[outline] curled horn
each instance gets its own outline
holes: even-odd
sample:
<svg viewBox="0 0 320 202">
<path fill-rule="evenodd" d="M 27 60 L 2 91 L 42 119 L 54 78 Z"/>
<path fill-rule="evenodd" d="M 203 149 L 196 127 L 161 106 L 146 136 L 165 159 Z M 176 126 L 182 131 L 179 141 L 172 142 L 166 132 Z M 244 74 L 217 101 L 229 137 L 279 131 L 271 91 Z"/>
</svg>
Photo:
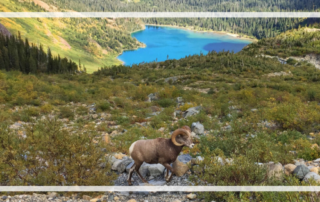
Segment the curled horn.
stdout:
<svg viewBox="0 0 320 202">
<path fill-rule="evenodd" d="M 190 136 L 190 133 L 186 130 L 181 128 L 176 130 L 172 133 L 172 135 L 171 139 L 174 145 L 178 146 L 182 146 L 183 144 L 178 143 L 176 140 L 176 136 L 181 135 L 185 135 Z"/>
</svg>

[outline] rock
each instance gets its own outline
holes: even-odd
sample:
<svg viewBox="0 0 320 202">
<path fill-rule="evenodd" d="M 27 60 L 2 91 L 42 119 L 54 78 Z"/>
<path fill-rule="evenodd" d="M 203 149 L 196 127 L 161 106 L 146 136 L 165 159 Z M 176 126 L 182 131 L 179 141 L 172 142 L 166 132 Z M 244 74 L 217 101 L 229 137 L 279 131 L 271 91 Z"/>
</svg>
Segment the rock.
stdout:
<svg viewBox="0 0 320 202">
<path fill-rule="evenodd" d="M 110 142 L 110 138 L 108 133 L 106 133 L 102 135 L 103 141 L 107 144 L 111 143 Z"/>
<path fill-rule="evenodd" d="M 268 166 L 268 178 L 271 179 L 269 178 L 274 178 L 278 180 L 281 180 L 283 176 L 283 173 L 284 171 L 281 163 L 273 164 L 275 163 L 269 163 Z"/>
<path fill-rule="evenodd" d="M 306 163 L 303 161 L 298 161 L 300 162 L 296 162 L 295 165 L 297 166 L 302 165 L 306 166 Z"/>
<path fill-rule="evenodd" d="M 95 119 L 99 118 L 98 117 L 98 115 L 96 114 L 92 114 L 92 118 Z"/>
<path fill-rule="evenodd" d="M 299 165 L 294 169 L 293 174 L 294 175 L 298 178 L 298 179 L 303 180 L 304 178 L 310 171 L 305 165 Z"/>
<path fill-rule="evenodd" d="M 117 171 L 119 165 L 121 164 L 122 160 L 117 159 L 112 165 L 111 169 Z"/>
<path fill-rule="evenodd" d="M 117 171 L 120 173 L 124 173 L 122 172 L 126 171 L 126 167 L 134 161 L 131 159 L 126 159 L 124 160 L 123 160 L 119 163 L 117 167 Z"/>
<path fill-rule="evenodd" d="M 204 134 L 204 126 L 199 122 L 194 122 L 193 124 L 192 122 L 191 128 L 192 132 L 193 132 L 198 135 L 200 135 Z"/>
<path fill-rule="evenodd" d="M 148 95 L 148 102 L 150 102 L 158 100 L 157 93 L 152 93 Z"/>
<path fill-rule="evenodd" d="M 140 174 L 144 177 L 148 175 L 149 175 L 149 171 L 148 166 L 150 165 L 144 162 L 141 166 L 139 170 Z"/>
<path fill-rule="evenodd" d="M 118 153 L 113 156 L 117 159 L 121 159 L 127 155 L 120 153 Z"/>
<path fill-rule="evenodd" d="M 294 169 L 298 166 L 292 164 L 288 164 L 284 166 L 285 174 L 288 176 L 293 173 Z"/>
<path fill-rule="evenodd" d="M 95 199 L 91 199 L 90 202 L 101 202 L 101 200 L 97 198 L 93 198 Z"/>
<path fill-rule="evenodd" d="M 174 173 L 178 176 L 182 176 L 189 170 L 189 166 L 186 164 L 180 161 L 178 160 L 180 159 L 176 159 L 176 160 L 173 164 L 172 169 L 173 167 Z"/>
<path fill-rule="evenodd" d="M 307 181 L 310 180 L 312 178 L 318 183 L 320 183 L 320 176 L 317 174 L 313 172 L 308 172 L 310 173 L 307 173 L 303 179 L 305 182 L 309 182 Z"/>
<path fill-rule="evenodd" d="M 199 113 L 202 107 L 200 106 L 196 106 L 198 107 L 193 107 L 186 110 L 183 115 L 185 119 L 186 118 L 188 117 Z"/>
<path fill-rule="evenodd" d="M 318 168 L 319 167 L 309 166 L 308 167 L 310 171 L 310 172 L 314 172 L 314 173 L 318 174 L 319 171 Z"/>
<path fill-rule="evenodd" d="M 182 154 L 184 155 L 179 155 L 178 158 L 179 161 L 186 164 L 187 163 L 191 161 L 192 157 L 188 154 Z"/>
<path fill-rule="evenodd" d="M 196 198 L 196 195 L 191 193 L 192 194 L 188 194 L 187 197 L 188 199 L 192 200 Z"/>
<path fill-rule="evenodd" d="M 92 198 L 91 197 L 87 195 L 83 195 L 82 199 L 83 198 L 85 200 L 90 201 Z"/>
<path fill-rule="evenodd" d="M 150 176 L 156 177 L 157 176 L 162 175 L 165 169 L 165 167 L 161 164 L 151 164 L 149 165 L 148 166 L 148 170 L 150 174 Z"/>
<path fill-rule="evenodd" d="M 120 198 L 116 196 L 114 198 L 115 202 L 116 201 L 120 200 Z"/>
<path fill-rule="evenodd" d="M 320 158 L 317 159 L 312 162 L 319 163 L 320 163 Z"/>
<path fill-rule="evenodd" d="M 175 201 L 171 201 L 174 202 L 182 202 L 178 199 L 173 200 Z"/>
<path fill-rule="evenodd" d="M 203 157 L 199 156 L 195 157 L 197 158 L 192 158 L 191 161 L 192 164 L 198 165 L 205 159 Z"/>
<path fill-rule="evenodd" d="M 138 202 L 134 199 L 131 199 L 126 202 Z"/>
<path fill-rule="evenodd" d="M 251 112 L 255 112 L 259 110 L 255 108 L 253 108 L 252 110 L 251 108 Z"/>
<path fill-rule="evenodd" d="M 182 97 L 178 97 L 177 96 L 176 101 L 178 104 L 184 102 L 183 98 Z"/>
</svg>

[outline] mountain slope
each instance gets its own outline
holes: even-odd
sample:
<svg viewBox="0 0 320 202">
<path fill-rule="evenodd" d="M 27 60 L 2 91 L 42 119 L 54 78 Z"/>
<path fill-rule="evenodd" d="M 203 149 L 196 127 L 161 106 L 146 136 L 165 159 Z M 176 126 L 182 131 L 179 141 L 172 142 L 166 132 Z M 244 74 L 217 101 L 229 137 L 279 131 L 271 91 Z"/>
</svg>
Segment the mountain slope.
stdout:
<svg viewBox="0 0 320 202">
<path fill-rule="evenodd" d="M 70 19 L 66 18 L 60 19 L 38 18 L 1 18 L 0 21 L 10 32 L 16 35 L 20 32 L 23 37 L 28 37 L 30 41 L 36 44 L 43 43 L 45 51 L 49 46 L 53 53 L 69 58 L 75 61 L 79 61 L 87 67 L 88 72 L 92 72 L 105 64 L 108 66 L 122 63 L 115 57 L 125 49 L 133 49 L 142 45 L 138 41 L 130 36 L 130 32 L 134 31 L 141 28 L 139 21 L 134 19 L 128 19 L 123 21 L 119 20 L 105 19 Z M 0 12 L 19 11 L 39 11 L 37 12 L 50 11 L 57 9 L 49 4 L 45 4 L 39 0 L 35 1 L 42 7 L 36 5 L 35 3 L 21 2 L 17 0 L 4 0 L 0 2 Z M 131 23 L 131 27 L 126 25 Z"/>
</svg>

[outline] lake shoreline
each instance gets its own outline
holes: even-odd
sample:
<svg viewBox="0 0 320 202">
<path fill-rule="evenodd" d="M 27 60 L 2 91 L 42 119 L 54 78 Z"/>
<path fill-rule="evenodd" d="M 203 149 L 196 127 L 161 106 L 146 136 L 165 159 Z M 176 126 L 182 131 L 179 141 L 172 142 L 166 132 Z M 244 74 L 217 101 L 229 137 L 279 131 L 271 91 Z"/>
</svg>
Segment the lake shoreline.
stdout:
<svg viewBox="0 0 320 202">
<path fill-rule="evenodd" d="M 184 27 L 173 25 L 165 25 L 149 24 L 145 24 L 145 26 L 153 26 L 166 27 L 170 27 L 175 28 L 182 29 L 190 31 L 198 32 L 203 33 L 212 33 L 224 35 L 228 35 L 234 37 L 238 39 L 247 40 L 254 42 L 258 41 L 258 39 L 250 37 L 246 35 L 241 36 L 241 35 L 228 32 L 222 31 L 207 30 L 205 31 L 196 30 L 190 27 Z"/>
<path fill-rule="evenodd" d="M 146 28 L 146 26 L 152 26 L 165 27 L 169 27 L 186 30 L 189 31 L 204 33 L 211 33 L 223 35 L 227 35 L 241 40 L 245 40 L 253 42 L 259 41 L 256 39 L 250 38 L 249 36 L 243 35 L 245 36 L 241 36 L 238 34 L 234 34 L 229 32 L 219 31 L 215 31 L 211 30 L 205 31 L 195 30 L 189 27 L 183 27 L 171 25 L 164 25 L 148 24 L 144 24 L 142 29 L 141 27 L 141 29 L 130 32 L 131 35 L 137 32 L 144 31 Z M 125 65 L 125 62 L 118 58 L 119 56 L 123 54 L 124 50 L 125 51 L 131 50 L 130 51 L 136 50 L 140 48 L 144 48 L 148 47 L 144 43 L 137 41 L 143 45 L 141 45 L 133 49 L 124 49 L 117 55 L 116 59 L 120 61 L 122 65 Z"/>
</svg>

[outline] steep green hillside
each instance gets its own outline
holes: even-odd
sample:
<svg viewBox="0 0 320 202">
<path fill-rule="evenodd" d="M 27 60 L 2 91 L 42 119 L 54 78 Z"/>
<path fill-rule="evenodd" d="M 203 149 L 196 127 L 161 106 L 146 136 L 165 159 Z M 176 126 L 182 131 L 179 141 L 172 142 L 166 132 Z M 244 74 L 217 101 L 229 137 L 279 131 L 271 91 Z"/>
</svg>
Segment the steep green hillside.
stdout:
<svg viewBox="0 0 320 202">
<path fill-rule="evenodd" d="M 28 37 L 30 41 L 36 44 L 43 43 L 45 51 L 49 46 L 55 55 L 59 54 L 64 57 L 67 57 L 75 61 L 79 61 L 87 67 L 88 72 L 92 72 L 102 65 L 108 66 L 122 63 L 115 57 L 125 49 L 134 49 L 141 45 L 138 41 L 134 39 L 130 36 L 130 32 L 141 28 L 137 20 L 131 19 L 122 20 L 102 19 L 70 19 L 66 18 L 60 19 L 47 19 L 13 18 L 11 19 L 1 18 L 0 23 L 4 25 L 10 32 L 16 35 L 21 32 L 22 37 Z M 38 6 L 28 1 L 8 0 L 4 0 L 0 2 L 0 11 L 4 12 L 15 11 L 55 11 L 56 8 L 37 0 Z"/>
</svg>

